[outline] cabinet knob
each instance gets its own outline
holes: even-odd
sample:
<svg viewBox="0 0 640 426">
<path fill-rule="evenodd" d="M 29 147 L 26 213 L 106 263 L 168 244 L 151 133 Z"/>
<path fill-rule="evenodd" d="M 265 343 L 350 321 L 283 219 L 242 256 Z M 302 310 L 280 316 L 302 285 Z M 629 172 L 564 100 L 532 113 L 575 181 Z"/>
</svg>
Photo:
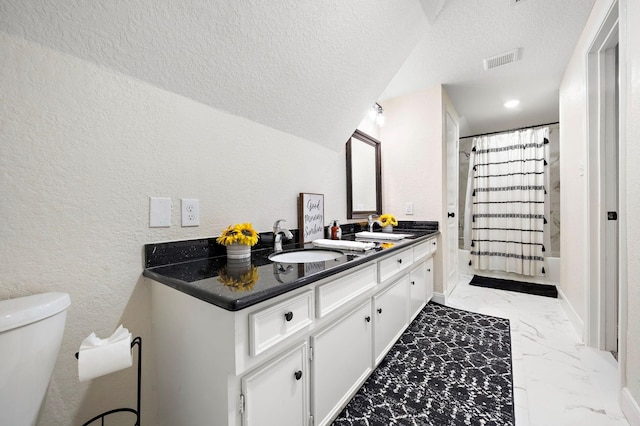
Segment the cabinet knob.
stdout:
<svg viewBox="0 0 640 426">
<path fill-rule="evenodd" d="M 428 267 L 427 272 L 430 272 L 432 270 L 429 268 Z"/>
<path fill-rule="evenodd" d="M 402 263 L 402 259 L 398 259 L 397 261 L 400 265 Z"/>
<path fill-rule="evenodd" d="M 289 311 L 285 313 L 285 317 L 286 321 L 291 321 L 293 317 L 293 313 L 290 311 Z"/>
<path fill-rule="evenodd" d="M 414 285 L 415 285 L 415 281 L 411 281 L 411 284 Z"/>
<path fill-rule="evenodd" d="M 303 372 L 299 370 L 294 373 L 294 376 L 296 380 L 300 380 L 302 376 Z"/>
<path fill-rule="evenodd" d="M 378 308 L 377 311 L 380 315 L 382 312 L 382 308 Z"/>
<path fill-rule="evenodd" d="M 366 322 L 370 322 L 371 321 L 371 317 L 370 316 L 366 316 L 365 319 Z"/>
</svg>

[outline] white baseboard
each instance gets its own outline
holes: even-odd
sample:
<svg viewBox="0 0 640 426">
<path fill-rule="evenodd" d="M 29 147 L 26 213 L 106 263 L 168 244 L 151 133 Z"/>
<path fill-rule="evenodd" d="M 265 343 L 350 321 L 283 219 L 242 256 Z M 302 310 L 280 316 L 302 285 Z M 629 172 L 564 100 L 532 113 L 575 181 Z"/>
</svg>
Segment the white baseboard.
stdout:
<svg viewBox="0 0 640 426">
<path fill-rule="evenodd" d="M 445 305 L 445 303 L 446 299 L 444 294 L 440 293 L 434 293 L 432 299 L 430 300 L 437 304 Z"/>
<path fill-rule="evenodd" d="M 563 293 L 560 287 L 557 288 L 560 303 L 569 320 L 577 334 L 580 340 L 580 341 L 584 342 L 584 324 L 582 320 L 576 312 L 566 297 Z"/>
<path fill-rule="evenodd" d="M 630 393 L 627 387 L 621 388 L 620 402 L 621 408 L 623 413 L 629 422 L 631 426 L 640 426 L 640 407 L 637 402 L 633 398 Z"/>
</svg>

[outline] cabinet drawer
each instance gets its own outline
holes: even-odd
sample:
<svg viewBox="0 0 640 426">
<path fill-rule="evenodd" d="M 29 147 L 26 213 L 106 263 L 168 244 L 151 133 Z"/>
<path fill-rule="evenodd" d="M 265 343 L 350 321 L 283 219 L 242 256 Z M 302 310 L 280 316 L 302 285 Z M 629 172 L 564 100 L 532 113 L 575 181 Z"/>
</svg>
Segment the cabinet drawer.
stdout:
<svg viewBox="0 0 640 426">
<path fill-rule="evenodd" d="M 309 325 L 313 322 L 313 294 L 311 289 L 299 295 L 272 306 L 250 314 L 249 317 L 249 327 L 250 355 L 255 356 L 261 353 L 302 329 Z"/>
<path fill-rule="evenodd" d="M 379 282 L 381 283 L 390 278 L 397 273 L 410 267 L 413 262 L 413 249 L 408 249 L 390 256 L 390 257 L 379 262 Z"/>
<path fill-rule="evenodd" d="M 376 266 L 373 264 L 361 270 L 318 286 L 317 289 L 317 298 L 318 316 L 322 317 L 352 300 L 357 296 L 372 288 L 377 284 L 376 277 Z"/>
<path fill-rule="evenodd" d="M 414 262 L 424 258 L 430 254 L 432 253 L 432 242 L 431 240 L 423 242 L 417 245 L 413 248 L 413 256 Z"/>
</svg>

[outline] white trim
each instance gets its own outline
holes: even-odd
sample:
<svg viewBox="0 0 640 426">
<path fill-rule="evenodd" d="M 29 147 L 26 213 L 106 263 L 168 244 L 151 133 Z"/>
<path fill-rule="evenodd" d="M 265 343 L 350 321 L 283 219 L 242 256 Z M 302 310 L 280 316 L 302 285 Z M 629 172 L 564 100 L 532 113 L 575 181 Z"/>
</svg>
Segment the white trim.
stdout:
<svg viewBox="0 0 640 426">
<path fill-rule="evenodd" d="M 636 426 L 640 425 L 640 407 L 637 402 L 634 400 L 627 387 L 621 388 L 620 397 L 620 405 L 623 413 L 627 419 L 631 426 Z"/>
<path fill-rule="evenodd" d="M 626 161 L 619 161 L 619 189 L 620 193 L 619 206 L 619 295 L 619 347 L 618 358 L 620 385 L 623 389 L 627 384 L 626 374 L 627 370 L 627 340 L 628 308 L 627 241 L 627 187 L 626 180 L 627 172 Z M 627 0 L 619 0 L 618 7 L 620 32 L 619 45 L 619 88 L 620 96 L 619 101 L 620 105 L 619 110 L 619 153 L 620 159 L 626 158 L 627 134 L 627 55 Z"/>
<path fill-rule="evenodd" d="M 432 302 L 440 304 L 445 305 L 446 301 L 445 296 L 443 293 L 434 293 L 432 298 L 431 300 Z"/>
<path fill-rule="evenodd" d="M 584 324 L 582 320 L 573 307 L 567 298 L 562 291 L 562 290 L 558 285 L 558 296 L 560 304 L 581 341 L 585 342 L 585 331 Z"/>
<path fill-rule="evenodd" d="M 585 324 L 586 330 L 584 337 L 587 345 L 604 350 L 604 329 L 605 299 L 604 295 L 605 269 L 604 257 L 605 247 L 604 231 L 605 217 L 603 169 L 601 165 L 604 160 L 604 147 L 605 129 L 611 126 L 611 120 L 605 113 L 603 95 L 604 96 L 602 59 L 606 50 L 616 44 L 619 38 L 618 29 L 618 1 L 614 0 L 604 16 L 585 54 L 587 102 L 587 115 L 586 178 L 586 230 L 587 241 L 585 245 L 586 257 L 586 290 L 585 294 L 587 311 Z"/>
</svg>

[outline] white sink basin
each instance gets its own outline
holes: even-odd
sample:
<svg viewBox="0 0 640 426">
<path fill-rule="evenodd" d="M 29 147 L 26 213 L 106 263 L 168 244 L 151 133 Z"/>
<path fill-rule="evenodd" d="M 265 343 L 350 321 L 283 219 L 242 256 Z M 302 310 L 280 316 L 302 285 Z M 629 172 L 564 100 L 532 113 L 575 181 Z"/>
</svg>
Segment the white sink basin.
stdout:
<svg viewBox="0 0 640 426">
<path fill-rule="evenodd" d="M 342 252 L 331 250 L 301 249 L 300 250 L 296 250 L 274 253 L 269 256 L 269 260 L 276 262 L 289 263 L 306 263 L 327 261 L 336 259 L 344 256 Z"/>
</svg>

